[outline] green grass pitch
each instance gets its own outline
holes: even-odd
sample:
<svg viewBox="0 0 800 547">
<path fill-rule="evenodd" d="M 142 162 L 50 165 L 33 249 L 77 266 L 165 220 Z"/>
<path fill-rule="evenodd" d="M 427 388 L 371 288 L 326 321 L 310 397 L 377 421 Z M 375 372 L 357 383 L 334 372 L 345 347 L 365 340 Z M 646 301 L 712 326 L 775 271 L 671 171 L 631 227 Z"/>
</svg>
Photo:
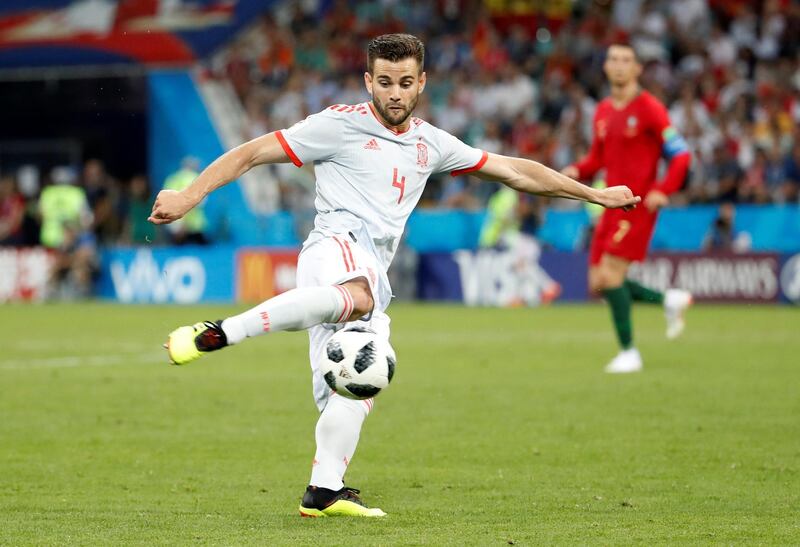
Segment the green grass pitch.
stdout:
<svg viewBox="0 0 800 547">
<path fill-rule="evenodd" d="M 3 306 L 0 327 L 0 544 L 402 545 L 681 544 L 799 544 L 800 533 L 800 310 L 774 307 L 698 306 L 690 312 L 687 332 L 678 342 L 666 342 L 659 308 L 635 309 L 635 337 L 646 362 L 643 374 L 609 377 L 601 369 L 616 351 L 606 309 L 600 305 L 504 310 L 399 304 L 392 307 L 394 345 L 398 353 L 397 375 L 389 390 L 378 397 L 347 477 L 369 503 L 389 513 L 383 520 L 301 519 L 296 509 L 310 472 L 316 411 L 311 398 L 305 333 L 283 333 L 251 340 L 182 368 L 166 366 L 160 345 L 174 326 L 231 314 L 234 307 L 126 307 L 108 304 Z"/>
</svg>

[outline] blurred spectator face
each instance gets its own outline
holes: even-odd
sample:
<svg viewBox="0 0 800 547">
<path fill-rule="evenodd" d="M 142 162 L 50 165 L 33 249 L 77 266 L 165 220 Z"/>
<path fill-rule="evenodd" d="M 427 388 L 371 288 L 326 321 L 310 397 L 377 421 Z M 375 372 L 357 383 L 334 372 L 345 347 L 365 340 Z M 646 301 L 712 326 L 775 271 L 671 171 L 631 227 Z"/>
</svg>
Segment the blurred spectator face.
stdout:
<svg viewBox="0 0 800 547">
<path fill-rule="evenodd" d="M 102 184 L 105 175 L 103 163 L 99 160 L 93 159 L 87 161 L 84 167 L 84 182 L 88 185 L 98 185 Z"/>
<path fill-rule="evenodd" d="M 14 178 L 6 175 L 0 178 L 0 199 L 8 197 L 15 193 L 15 183 Z"/>
<path fill-rule="evenodd" d="M 611 84 L 615 86 L 625 86 L 633 81 L 637 80 L 642 71 L 642 66 L 637 60 L 634 51 L 631 47 L 622 45 L 613 45 L 609 47 L 604 65 L 604 71 Z"/>
<path fill-rule="evenodd" d="M 149 198 L 149 189 L 147 179 L 143 176 L 136 176 L 131 179 L 130 184 L 130 193 L 133 198 L 136 199 L 144 200 Z"/>
<path fill-rule="evenodd" d="M 74 170 L 68 166 L 57 166 L 52 169 L 50 176 L 53 183 L 57 185 L 66 185 L 75 184 L 77 175 Z"/>
<path fill-rule="evenodd" d="M 367 72 L 364 76 L 367 89 L 372 96 L 375 108 L 385 121 L 392 126 L 402 125 L 410 116 L 417 104 L 426 82 L 426 74 L 420 71 L 419 62 L 413 58 L 408 58 L 395 62 L 379 58 L 374 61 L 372 73 Z"/>
<path fill-rule="evenodd" d="M 695 98 L 695 87 L 693 82 L 684 82 L 681 86 L 680 96 L 682 101 L 689 104 L 693 103 Z"/>
</svg>

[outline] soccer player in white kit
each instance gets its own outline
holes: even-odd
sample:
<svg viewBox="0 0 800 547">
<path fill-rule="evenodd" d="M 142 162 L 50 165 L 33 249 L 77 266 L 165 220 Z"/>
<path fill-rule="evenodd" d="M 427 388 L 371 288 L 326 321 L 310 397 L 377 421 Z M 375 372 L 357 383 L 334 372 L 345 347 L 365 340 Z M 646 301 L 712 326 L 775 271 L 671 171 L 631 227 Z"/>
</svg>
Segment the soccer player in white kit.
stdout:
<svg viewBox="0 0 800 547">
<path fill-rule="evenodd" d="M 373 408 L 373 400 L 355 401 L 332 393 L 318 371 L 327 339 L 350 322 L 359 322 L 388 340 L 390 318 L 385 314 L 392 292 L 386 275 L 408 217 L 419 200 L 429 175 L 441 172 L 466 173 L 501 182 L 521 192 L 585 200 L 611 208 L 630 208 L 640 201 L 626 186 L 594 190 L 534 161 L 491 154 L 471 147 L 445 132 L 411 115 L 425 86 L 424 47 L 418 38 L 403 33 L 379 36 L 368 44 L 368 70 L 363 77 L 372 100 L 358 105 L 334 105 L 284 130 L 272 132 L 230 150 L 207 167 L 188 188 L 179 192 L 164 190 L 157 195 L 149 221 L 162 225 L 181 218 L 211 191 L 236 179 L 255 165 L 290 161 L 298 167 L 313 163 L 316 177 L 315 224 L 298 257 L 297 287 L 240 314 L 218 322 L 206 321 L 174 330 L 166 343 L 171 362 L 182 366 L 207 352 L 240 342 L 249 337 L 286 330 L 308 329 L 314 398 L 321 413 L 316 428 L 316 450 L 310 481 L 299 508 L 302 516 L 384 516 L 384 511 L 364 505 L 355 489 L 345 487 L 343 477 L 356 448 L 364 420 Z"/>
</svg>

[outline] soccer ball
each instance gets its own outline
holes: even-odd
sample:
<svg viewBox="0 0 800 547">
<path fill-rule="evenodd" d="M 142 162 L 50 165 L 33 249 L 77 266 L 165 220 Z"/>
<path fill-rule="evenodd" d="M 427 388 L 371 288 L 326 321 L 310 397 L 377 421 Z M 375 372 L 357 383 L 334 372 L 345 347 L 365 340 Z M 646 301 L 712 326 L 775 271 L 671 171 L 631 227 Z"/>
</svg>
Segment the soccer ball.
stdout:
<svg viewBox="0 0 800 547">
<path fill-rule="evenodd" d="M 354 327 L 337 332 L 331 337 L 326 346 L 326 352 L 321 367 L 321 372 L 326 382 L 333 391 L 347 398 L 360 400 L 374 397 L 391 382 L 395 371 L 396 357 L 390 344 L 376 335 L 374 331 L 361 327 Z"/>
</svg>

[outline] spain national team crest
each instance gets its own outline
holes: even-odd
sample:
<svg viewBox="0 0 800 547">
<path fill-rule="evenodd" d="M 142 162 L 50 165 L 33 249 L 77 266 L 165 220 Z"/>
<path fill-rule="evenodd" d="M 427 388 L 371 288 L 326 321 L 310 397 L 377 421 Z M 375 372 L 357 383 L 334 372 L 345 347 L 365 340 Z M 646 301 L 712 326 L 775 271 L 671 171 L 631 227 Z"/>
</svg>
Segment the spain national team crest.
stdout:
<svg viewBox="0 0 800 547">
<path fill-rule="evenodd" d="M 417 165 L 421 167 L 427 167 L 428 161 L 428 155 L 427 146 L 421 142 L 417 142 L 417 150 L 418 154 L 417 159 Z"/>
</svg>

